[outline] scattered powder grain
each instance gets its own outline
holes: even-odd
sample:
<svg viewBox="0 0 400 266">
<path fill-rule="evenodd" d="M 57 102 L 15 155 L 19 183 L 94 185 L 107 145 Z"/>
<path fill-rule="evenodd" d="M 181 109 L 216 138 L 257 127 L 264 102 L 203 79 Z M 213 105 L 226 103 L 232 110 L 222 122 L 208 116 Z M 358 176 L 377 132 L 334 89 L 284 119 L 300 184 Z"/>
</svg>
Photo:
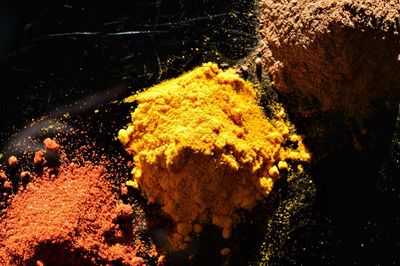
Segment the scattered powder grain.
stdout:
<svg viewBox="0 0 400 266">
<path fill-rule="evenodd" d="M 37 165 L 42 164 L 46 162 L 45 157 L 46 154 L 45 150 L 40 150 L 36 152 L 35 151 L 34 160 L 34 164 Z"/>
<path fill-rule="evenodd" d="M 5 191 L 11 188 L 12 185 L 10 181 L 6 180 L 8 181 L 4 181 L 3 187 Z"/>
<path fill-rule="evenodd" d="M 32 178 L 32 176 L 31 172 L 27 171 L 22 171 L 20 175 L 21 179 L 26 180 L 30 180 L 28 179 Z"/>
<path fill-rule="evenodd" d="M 127 101 L 135 101 L 139 104 L 132 114 L 132 123 L 125 129 L 120 130 L 118 137 L 134 159 L 133 180 L 128 185 L 139 187 L 150 203 L 157 202 L 161 204 L 164 210 L 176 223 L 176 231 L 171 237 L 172 248 L 182 248 L 186 246 L 184 242 L 193 231 L 201 232 L 201 225 L 209 221 L 223 230 L 222 235 L 226 238 L 230 237 L 233 224 L 233 215 L 237 209 L 251 209 L 271 192 L 274 182 L 281 176 L 277 166 L 284 169 L 286 162 L 309 160 L 310 156 L 303 145 L 301 137 L 291 134 L 289 125 L 285 121 L 285 111 L 280 109 L 277 118 L 268 120 L 265 116 L 263 110 L 259 105 L 256 91 L 250 83 L 242 79 L 232 69 L 221 71 L 216 64 L 208 63 L 180 77 L 162 83 L 127 99 Z M 292 140 L 296 143 L 297 149 L 291 149 L 284 146 Z"/>
<path fill-rule="evenodd" d="M 56 152 L 60 149 L 60 145 L 55 141 L 53 139 L 47 138 L 44 141 L 44 143 L 46 150 L 53 151 L 51 152 Z"/>
<path fill-rule="evenodd" d="M 7 180 L 7 176 L 4 172 L 0 171 L 0 180 L 3 181 Z"/>
<path fill-rule="evenodd" d="M 230 249 L 228 248 L 223 248 L 220 252 L 221 255 L 224 256 L 228 255 L 230 253 Z"/>
<path fill-rule="evenodd" d="M 17 157 L 13 156 L 10 156 L 8 160 L 8 165 L 12 167 L 16 166 L 18 164 L 18 160 Z"/>
</svg>

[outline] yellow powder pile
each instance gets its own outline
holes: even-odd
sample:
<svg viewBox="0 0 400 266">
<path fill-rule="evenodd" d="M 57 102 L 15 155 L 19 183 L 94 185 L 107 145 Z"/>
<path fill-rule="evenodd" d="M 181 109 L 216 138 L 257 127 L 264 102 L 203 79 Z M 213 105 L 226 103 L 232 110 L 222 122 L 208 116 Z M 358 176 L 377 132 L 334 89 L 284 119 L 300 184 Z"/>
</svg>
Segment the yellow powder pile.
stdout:
<svg viewBox="0 0 400 266">
<path fill-rule="evenodd" d="M 177 224 L 176 231 L 171 237 L 171 245 L 176 248 L 184 248 L 192 232 L 200 232 L 203 224 L 209 221 L 222 229 L 222 236 L 229 239 L 234 222 L 233 217 L 236 210 L 241 208 L 250 210 L 261 200 L 269 194 L 281 171 L 286 171 L 290 166 L 290 161 L 307 161 L 310 157 L 303 144 L 301 137 L 290 133 L 290 126 L 284 121 L 285 113 L 283 109 L 279 110 L 276 120 L 268 120 L 265 116 L 263 110 L 259 105 L 256 91 L 250 83 L 242 79 L 232 69 L 221 71 L 216 64 L 208 63 L 182 76 L 162 83 L 126 99 L 139 103 L 132 115 L 132 123 L 125 129 L 119 130 L 119 139 L 133 157 L 135 166 L 132 172 L 135 179 L 130 184 L 139 188 L 150 203 L 158 202 L 164 210 Z M 296 149 L 287 148 L 287 143 L 295 143 Z"/>
</svg>

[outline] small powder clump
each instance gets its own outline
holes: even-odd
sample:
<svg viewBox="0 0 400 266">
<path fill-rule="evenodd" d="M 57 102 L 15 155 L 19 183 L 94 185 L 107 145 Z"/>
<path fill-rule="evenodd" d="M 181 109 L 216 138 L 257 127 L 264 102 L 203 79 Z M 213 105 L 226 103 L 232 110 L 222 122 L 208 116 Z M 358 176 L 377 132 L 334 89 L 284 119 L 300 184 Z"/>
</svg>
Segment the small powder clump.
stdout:
<svg viewBox="0 0 400 266">
<path fill-rule="evenodd" d="M 0 171 L 0 181 L 4 181 L 7 180 L 7 176 L 4 172 Z"/>
<path fill-rule="evenodd" d="M 41 164 L 46 162 L 45 157 L 46 153 L 45 150 L 40 150 L 36 152 L 35 151 L 34 160 L 34 164 L 37 165 Z"/>
<path fill-rule="evenodd" d="M 44 141 L 44 143 L 46 150 L 53 151 L 51 152 L 56 152 L 60 149 L 60 145 L 55 141 L 53 139 L 47 138 Z"/>
<path fill-rule="evenodd" d="M 136 256 L 137 250 L 134 246 L 134 236 L 138 232 L 140 224 L 134 225 L 132 211 L 132 207 L 123 203 L 115 198 L 108 183 L 105 179 L 106 173 L 105 168 L 88 163 L 81 165 L 72 163 L 62 165 L 58 168 L 44 167 L 42 175 L 36 175 L 33 181 L 27 185 L 26 189 L 18 193 L 11 201 L 0 222 L 0 265 L 140 265 L 144 264 L 143 258 Z"/>
<path fill-rule="evenodd" d="M 164 212 L 168 214 L 176 224 L 176 231 L 171 238 L 172 248 L 185 248 L 184 242 L 193 231 L 200 232 L 203 224 L 209 221 L 223 230 L 222 234 L 226 238 L 230 237 L 233 224 L 235 211 L 239 209 L 251 209 L 271 192 L 274 183 L 281 175 L 280 170 L 287 166 L 286 162 L 310 160 L 310 156 L 298 135 L 291 134 L 290 126 L 286 123 L 284 110 L 280 108 L 276 119 L 267 119 L 258 103 L 257 93 L 251 84 L 242 79 L 232 69 L 221 71 L 216 64 L 208 63 L 180 77 L 162 83 L 126 99 L 138 102 L 138 106 L 132 114 L 132 123 L 125 129 L 120 130 L 119 138 L 128 152 L 133 155 L 134 163 L 133 175 L 135 180 L 129 185 L 138 186 L 150 203 L 157 202 L 161 204 Z M 284 145 L 291 141 L 295 143 L 296 149 L 288 148 Z"/>
<path fill-rule="evenodd" d="M 18 163 L 19 162 L 17 158 L 18 157 L 12 156 L 10 157 L 9 157 L 8 161 L 8 165 L 12 167 L 15 167 Z"/>
</svg>

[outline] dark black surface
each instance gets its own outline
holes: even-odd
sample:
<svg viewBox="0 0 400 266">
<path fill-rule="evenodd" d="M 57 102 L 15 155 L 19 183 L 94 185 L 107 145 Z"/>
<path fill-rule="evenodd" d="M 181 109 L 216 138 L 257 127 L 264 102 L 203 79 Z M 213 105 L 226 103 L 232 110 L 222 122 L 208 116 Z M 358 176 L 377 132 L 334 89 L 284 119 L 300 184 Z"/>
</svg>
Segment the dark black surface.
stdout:
<svg viewBox="0 0 400 266">
<path fill-rule="evenodd" d="M 1 112 L 0 122 L 1 126 L 2 142 L 7 139 L 6 132 L 14 132 L 32 118 L 51 112 L 64 105 L 94 94 L 102 94 L 115 89 L 120 94 L 126 94 L 135 89 L 143 88 L 163 79 L 177 75 L 209 60 L 228 63 L 245 55 L 254 46 L 256 39 L 254 23 L 255 16 L 251 2 L 237 1 L 138 1 L 38 1 L 33 3 L 28 1 L 1 1 L 0 50 L 0 76 L 2 96 L 0 100 Z M 239 21 L 238 17 L 245 18 L 243 22 Z"/>
<path fill-rule="evenodd" d="M 209 60 L 230 64 L 247 55 L 257 41 L 254 9 L 251 1 L 233 0 L 212 1 L 168 0 L 148 1 L 142 0 L 120 1 L 10 1 L 0 1 L 0 143 L 2 152 L 7 155 L 8 148 L 26 125 L 33 119 L 46 115 L 59 117 L 68 112 L 89 127 L 88 136 L 106 148 L 117 129 L 126 124 L 129 107 L 110 107 L 112 111 L 93 115 L 93 110 L 140 89 L 181 73 Z M 226 245 L 215 228 L 208 228 L 201 239 L 193 242 L 192 250 L 197 255 L 190 261 L 186 261 L 188 253 L 175 255 L 171 265 L 194 265 L 257 265 L 262 256 L 257 255 L 263 242 L 272 243 L 268 248 L 271 255 L 268 264 L 282 265 L 395 265 L 400 263 L 400 237 L 398 228 L 400 224 L 400 122 L 396 122 L 396 113 L 381 108 L 382 112 L 363 122 L 370 132 L 365 136 L 359 134 L 358 121 L 349 121 L 337 114 L 326 114 L 307 119 L 296 117 L 296 109 L 288 104 L 289 112 L 299 128 L 308 137 L 307 141 L 311 150 L 317 157 L 309 172 L 296 181 L 282 184 L 271 199 L 272 206 L 259 207 L 247 216 L 254 222 L 238 226 L 229 245 L 234 253 L 226 259 L 219 257 L 219 250 Z M 329 133 L 318 135 L 314 131 L 317 125 Z M 360 142 L 362 152 L 354 148 L 354 141 Z M 113 147 L 112 152 L 120 152 L 122 147 Z M 286 206 L 292 206 L 291 213 L 285 213 Z M 290 202 L 295 199 L 295 206 Z"/>
</svg>

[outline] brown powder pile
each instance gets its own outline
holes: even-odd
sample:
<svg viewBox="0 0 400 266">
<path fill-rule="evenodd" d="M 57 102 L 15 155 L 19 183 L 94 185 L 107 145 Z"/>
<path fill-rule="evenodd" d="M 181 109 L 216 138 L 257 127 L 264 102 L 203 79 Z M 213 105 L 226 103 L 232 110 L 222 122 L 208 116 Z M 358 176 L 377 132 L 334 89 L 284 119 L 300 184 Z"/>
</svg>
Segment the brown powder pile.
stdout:
<svg viewBox="0 0 400 266">
<path fill-rule="evenodd" d="M 261 21 L 260 30 L 265 45 L 264 56 L 268 72 L 272 74 L 276 87 L 285 92 L 301 91 L 305 95 L 317 98 L 325 110 L 344 110 L 345 112 L 356 113 L 365 111 L 371 103 L 388 93 L 399 96 L 399 89 L 390 88 L 400 80 L 400 35 L 400 5 L 398 0 L 342 0 L 338 1 L 324 0 L 261 0 Z"/>
<path fill-rule="evenodd" d="M 289 124 L 285 122 L 285 113 L 283 109 L 278 109 L 277 118 L 268 120 L 259 105 L 256 91 L 250 83 L 243 80 L 232 70 L 222 71 L 214 64 L 208 63 L 180 77 L 160 84 L 134 96 L 130 100 L 138 101 L 138 106 L 132 114 L 132 124 L 119 132 L 119 138 L 129 153 L 133 155 L 135 167 L 133 170 L 134 180 L 131 185 L 139 187 L 149 202 L 158 202 L 177 225 L 176 232 L 172 237 L 172 247 L 186 248 L 184 242 L 190 241 L 190 232 L 200 232 L 203 224 L 209 220 L 215 225 L 223 229 L 223 236 L 229 239 L 234 221 L 234 214 L 237 209 L 251 209 L 271 192 L 274 183 L 280 176 L 280 171 L 287 171 L 289 167 L 288 163 L 295 161 L 306 161 L 310 158 L 299 136 L 291 133 Z M 298 147 L 293 149 L 287 147 L 290 142 Z"/>
<path fill-rule="evenodd" d="M 44 167 L 42 175 L 36 175 L 23 191 L 17 193 L 6 210 L 0 223 L 0 265 L 140 265 L 144 264 L 143 259 L 136 256 L 137 251 L 134 247 L 134 236 L 142 225 L 140 221 L 136 221 L 130 206 L 116 200 L 106 179 L 107 174 L 104 167 L 93 165 L 89 163 L 81 166 L 73 163 L 69 164 L 64 163 L 56 168 Z M 60 148 L 57 143 L 48 139 L 45 143 L 48 150 L 56 151 Z"/>
</svg>

